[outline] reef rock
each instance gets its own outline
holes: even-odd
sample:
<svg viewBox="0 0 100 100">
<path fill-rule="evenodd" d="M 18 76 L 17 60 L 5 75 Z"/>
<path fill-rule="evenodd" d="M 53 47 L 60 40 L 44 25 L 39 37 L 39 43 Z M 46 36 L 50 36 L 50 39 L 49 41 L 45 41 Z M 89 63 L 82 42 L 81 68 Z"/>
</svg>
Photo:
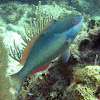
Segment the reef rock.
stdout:
<svg viewBox="0 0 100 100">
<path fill-rule="evenodd" d="M 96 96 L 96 93 L 100 85 L 100 66 L 87 66 L 85 67 L 81 70 L 75 75 L 77 79 L 78 77 L 80 80 L 80 76 L 81 78 L 80 83 L 76 85 L 74 92 L 73 96 L 74 94 L 74 99 L 72 100 L 98 100 Z M 99 92 L 98 95 L 100 94 Z M 98 98 L 100 98 L 99 96 Z"/>
<path fill-rule="evenodd" d="M 90 65 L 99 64 L 100 58 L 99 60 L 100 56 L 99 58 L 100 54 L 100 27 L 95 27 L 97 28 L 91 29 L 88 31 L 80 31 L 79 35 L 77 36 L 74 42 L 71 46 L 71 60 L 73 59 L 79 63 L 81 64 L 84 63 L 86 65 Z M 84 65 L 83 66 L 84 68 Z"/>
</svg>

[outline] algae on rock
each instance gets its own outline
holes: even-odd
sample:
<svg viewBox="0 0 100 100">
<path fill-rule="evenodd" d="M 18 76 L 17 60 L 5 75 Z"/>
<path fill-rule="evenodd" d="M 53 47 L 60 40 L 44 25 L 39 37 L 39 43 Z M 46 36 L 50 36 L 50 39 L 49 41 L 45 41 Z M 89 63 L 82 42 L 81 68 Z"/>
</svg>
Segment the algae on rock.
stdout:
<svg viewBox="0 0 100 100">
<path fill-rule="evenodd" d="M 1 37 L 0 38 L 0 100 L 13 100 L 12 97 L 12 95 L 9 90 L 11 86 L 10 81 L 8 77 L 6 77 L 6 70 L 8 67 L 8 57 L 7 50 L 5 48 L 3 43 L 1 42 L 3 41 Z"/>
</svg>

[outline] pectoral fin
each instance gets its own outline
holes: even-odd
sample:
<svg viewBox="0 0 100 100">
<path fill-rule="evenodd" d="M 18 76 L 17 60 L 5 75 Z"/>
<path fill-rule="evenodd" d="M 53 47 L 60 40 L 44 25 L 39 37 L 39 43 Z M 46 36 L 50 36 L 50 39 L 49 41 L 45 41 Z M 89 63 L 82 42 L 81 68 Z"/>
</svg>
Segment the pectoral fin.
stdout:
<svg viewBox="0 0 100 100">
<path fill-rule="evenodd" d="M 67 49 L 64 54 L 63 53 L 61 57 L 63 62 L 66 63 L 68 62 L 70 55 L 70 49 Z"/>
</svg>

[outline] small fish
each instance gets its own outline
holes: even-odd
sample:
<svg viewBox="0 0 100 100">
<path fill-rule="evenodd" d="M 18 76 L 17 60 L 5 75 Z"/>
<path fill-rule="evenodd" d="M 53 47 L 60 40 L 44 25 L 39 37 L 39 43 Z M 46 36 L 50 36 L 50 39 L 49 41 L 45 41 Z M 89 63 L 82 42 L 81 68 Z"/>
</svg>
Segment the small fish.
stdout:
<svg viewBox="0 0 100 100">
<path fill-rule="evenodd" d="M 20 92 L 24 81 L 27 75 L 31 75 L 37 72 L 45 70 L 49 65 L 51 61 L 57 57 L 63 57 L 61 58 L 65 61 L 63 62 L 67 62 L 70 56 L 70 52 L 69 48 L 74 39 L 78 33 L 80 31 L 83 20 L 83 16 L 81 15 L 69 15 L 69 16 L 62 18 L 57 21 L 54 20 L 49 23 L 41 32 L 41 33 L 33 38 L 28 44 L 25 49 L 23 53 L 21 62 L 19 63 L 24 65 L 22 69 L 18 72 L 12 75 L 10 75 L 11 77 L 12 84 L 14 89 Z"/>
</svg>

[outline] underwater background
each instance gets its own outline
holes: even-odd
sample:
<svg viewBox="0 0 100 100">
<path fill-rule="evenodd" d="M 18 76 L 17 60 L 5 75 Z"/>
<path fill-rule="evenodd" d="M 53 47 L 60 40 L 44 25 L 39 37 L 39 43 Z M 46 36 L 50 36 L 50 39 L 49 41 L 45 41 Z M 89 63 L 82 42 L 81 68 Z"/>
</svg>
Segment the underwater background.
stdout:
<svg viewBox="0 0 100 100">
<path fill-rule="evenodd" d="M 100 0 L 0 0 L 0 72 L 0 88 L 0 100 L 100 100 Z M 23 66 L 18 66 L 19 62 L 21 61 L 22 53 L 26 46 L 33 37 L 39 34 L 43 27 L 51 20 L 60 17 L 69 15 L 70 14 L 82 14 L 84 17 L 84 19 L 81 30 L 70 47 L 71 53 L 69 61 L 65 64 L 66 63 L 63 63 L 61 59 L 58 59 L 50 64 L 47 70 L 37 73 L 27 77 L 23 85 L 22 91 L 18 94 L 14 94 L 10 92 L 11 85 L 9 77 L 12 74 L 19 71 Z M 44 23 L 43 25 L 40 23 Z"/>
</svg>

